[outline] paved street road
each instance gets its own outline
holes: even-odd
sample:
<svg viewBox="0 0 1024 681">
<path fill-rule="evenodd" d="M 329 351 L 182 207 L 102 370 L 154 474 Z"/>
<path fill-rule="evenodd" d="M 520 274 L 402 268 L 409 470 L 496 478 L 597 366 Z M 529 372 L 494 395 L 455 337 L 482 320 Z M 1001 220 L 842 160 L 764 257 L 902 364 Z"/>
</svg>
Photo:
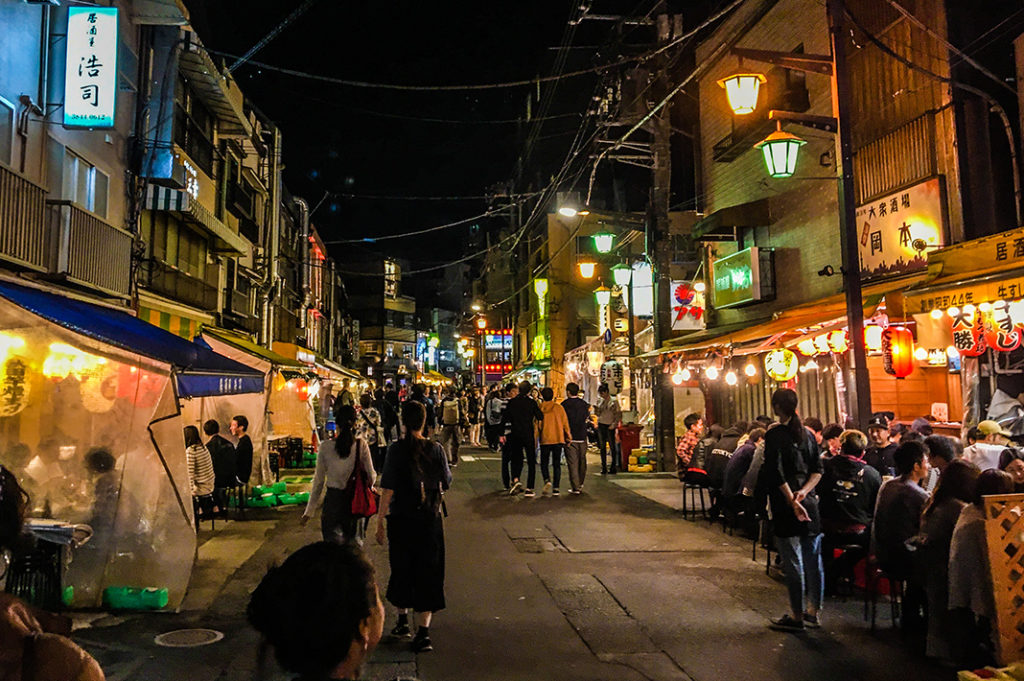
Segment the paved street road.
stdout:
<svg viewBox="0 0 1024 681">
<path fill-rule="evenodd" d="M 431 629 L 436 651 L 416 657 L 399 645 L 382 644 L 365 674 L 374 679 L 414 673 L 426 681 L 546 679 L 601 681 L 661 680 L 738 681 L 884 680 L 951 679 L 956 675 L 934 667 L 903 648 L 888 621 L 888 608 L 879 608 L 879 631 L 871 635 L 860 602 L 827 603 L 822 631 L 798 635 L 769 631 L 766 619 L 785 610 L 783 585 L 765 575 L 764 551 L 752 562 L 750 541 L 730 536 L 704 522 L 689 522 L 656 498 L 674 503 L 679 491 L 674 480 L 589 477 L 583 497 L 559 497 L 511 498 L 500 491 L 498 460 L 487 451 L 467 450 L 472 459 L 457 467 L 446 526 L 448 609 L 438 615 Z M 200 550 L 200 565 L 183 614 L 84 617 L 76 638 L 99 658 L 111 679 L 253 679 L 258 677 L 255 635 L 243 624 L 246 598 L 268 563 L 318 537 L 312 526 L 299 530 L 297 508 L 264 511 L 262 517 L 220 526 Z M 197 649 L 161 649 L 151 643 L 154 634 L 189 626 L 207 626 L 226 633 L 223 641 Z M 369 549 L 384 584 L 387 577 L 386 553 L 374 545 Z M 262 678 L 283 679 L 270 665 Z"/>
</svg>

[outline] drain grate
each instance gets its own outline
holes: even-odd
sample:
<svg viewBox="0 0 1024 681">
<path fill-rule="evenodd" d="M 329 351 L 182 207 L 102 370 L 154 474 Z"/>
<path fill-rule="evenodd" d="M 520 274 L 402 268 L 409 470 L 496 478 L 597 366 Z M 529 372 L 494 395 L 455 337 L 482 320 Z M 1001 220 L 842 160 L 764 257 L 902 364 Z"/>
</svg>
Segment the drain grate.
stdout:
<svg viewBox="0 0 1024 681">
<path fill-rule="evenodd" d="M 210 629 L 183 629 L 168 632 L 158 635 L 153 639 L 156 644 L 163 647 L 186 648 L 205 646 L 222 640 L 225 636 L 222 632 Z"/>
</svg>

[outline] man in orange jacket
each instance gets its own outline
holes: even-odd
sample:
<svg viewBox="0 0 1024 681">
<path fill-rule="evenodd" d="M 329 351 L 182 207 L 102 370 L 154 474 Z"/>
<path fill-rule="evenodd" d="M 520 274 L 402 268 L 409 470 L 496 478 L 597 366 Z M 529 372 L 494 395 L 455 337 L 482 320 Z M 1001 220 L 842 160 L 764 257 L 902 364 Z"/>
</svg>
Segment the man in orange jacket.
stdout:
<svg viewBox="0 0 1024 681">
<path fill-rule="evenodd" d="M 545 482 L 544 487 L 544 493 L 549 493 L 558 497 L 561 471 L 561 459 L 563 447 L 571 441 L 572 437 L 566 413 L 563 407 L 554 401 L 554 391 L 549 387 L 545 387 L 541 393 L 542 400 L 541 409 L 543 416 L 540 437 L 541 461 L 541 472 Z M 550 459 L 553 469 L 553 489 L 548 464 Z"/>
</svg>

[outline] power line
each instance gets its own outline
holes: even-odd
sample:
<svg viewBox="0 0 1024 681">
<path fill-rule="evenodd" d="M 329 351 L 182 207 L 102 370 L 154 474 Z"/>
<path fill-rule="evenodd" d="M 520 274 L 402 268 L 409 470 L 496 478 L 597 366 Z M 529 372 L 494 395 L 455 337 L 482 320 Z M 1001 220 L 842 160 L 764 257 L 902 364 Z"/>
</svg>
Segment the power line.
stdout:
<svg viewBox="0 0 1024 681">
<path fill-rule="evenodd" d="M 289 25 L 309 8 L 317 0 L 306 0 L 303 4 L 298 7 L 264 37 L 249 50 L 228 67 L 228 71 L 233 73 L 238 68 L 246 62 L 276 37 Z"/>
<path fill-rule="evenodd" d="M 472 200 L 489 200 L 495 198 L 507 198 L 530 197 L 535 196 L 541 192 L 528 192 L 530 193 L 510 194 L 476 195 L 430 196 L 386 195 L 353 194 L 349 193 L 332 193 L 331 196 L 338 198 L 356 200 L 396 200 L 419 201 L 449 201 Z"/>
<path fill-rule="evenodd" d="M 486 218 L 494 215 L 500 213 L 500 210 L 491 210 L 484 213 L 460 220 L 443 224 L 428 228 L 397 234 L 374 237 L 366 237 L 354 239 L 349 239 L 326 241 L 325 244 L 330 245 L 360 243 L 372 243 L 420 235 L 451 228 Z"/>
</svg>

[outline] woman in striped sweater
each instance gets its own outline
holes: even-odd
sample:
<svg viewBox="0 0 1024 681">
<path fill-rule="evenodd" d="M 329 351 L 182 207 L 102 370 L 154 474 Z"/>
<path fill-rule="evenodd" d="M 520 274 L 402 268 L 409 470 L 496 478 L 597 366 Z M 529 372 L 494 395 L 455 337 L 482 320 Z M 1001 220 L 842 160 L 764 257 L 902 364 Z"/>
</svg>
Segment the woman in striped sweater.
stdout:
<svg viewBox="0 0 1024 681">
<path fill-rule="evenodd" d="M 197 427 L 189 425 L 184 428 L 184 440 L 186 447 L 186 456 L 192 495 L 198 507 L 205 513 L 209 513 L 215 510 L 212 496 L 215 484 L 215 474 L 211 456 L 208 450 L 201 440 Z"/>
</svg>

